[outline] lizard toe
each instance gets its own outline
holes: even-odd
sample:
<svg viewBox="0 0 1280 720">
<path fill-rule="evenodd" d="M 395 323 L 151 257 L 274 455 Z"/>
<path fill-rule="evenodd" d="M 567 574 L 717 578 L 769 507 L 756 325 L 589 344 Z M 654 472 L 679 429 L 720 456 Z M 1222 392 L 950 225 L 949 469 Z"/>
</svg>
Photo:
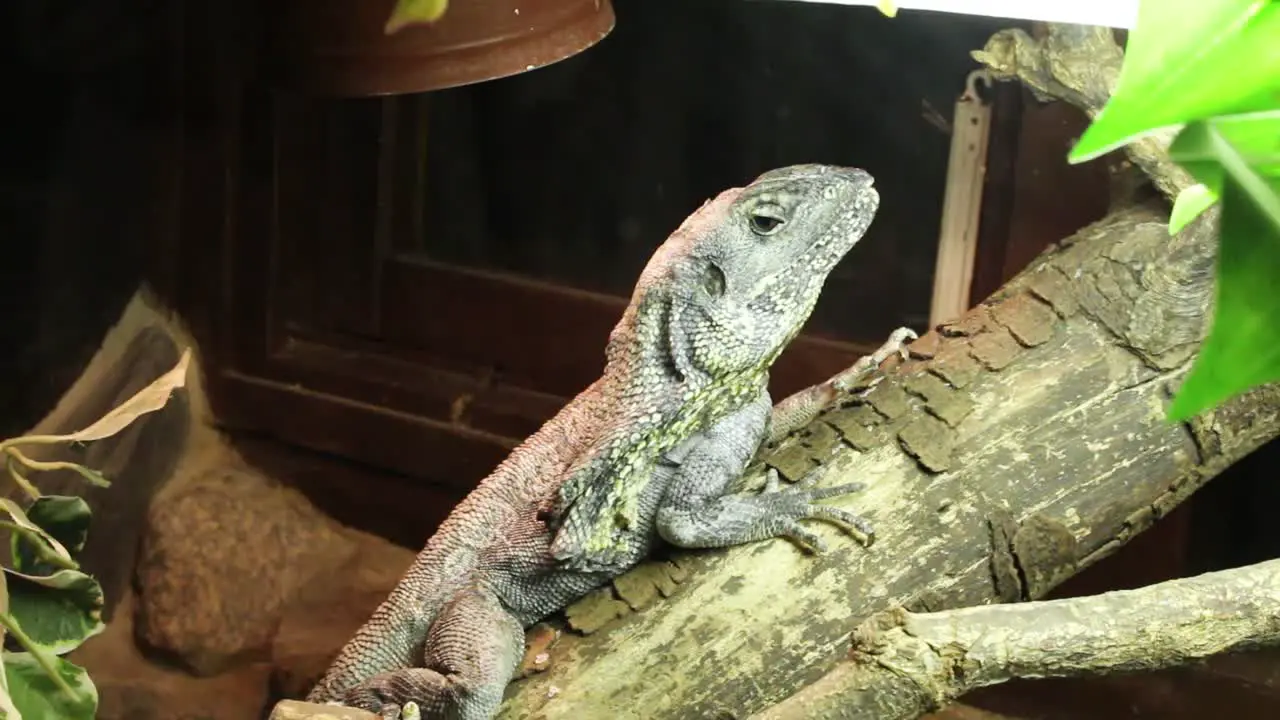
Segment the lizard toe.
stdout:
<svg viewBox="0 0 1280 720">
<path fill-rule="evenodd" d="M 780 474 L 776 468 L 769 468 L 766 473 L 766 477 L 765 484 L 762 490 L 762 494 L 769 494 L 778 492 L 783 489 L 780 477 Z"/>
<path fill-rule="evenodd" d="M 875 539 L 875 530 L 869 521 L 854 513 L 842 509 L 824 505 L 813 505 L 810 510 L 809 518 L 825 520 L 840 527 L 854 536 L 867 547 L 873 544 Z"/>
<path fill-rule="evenodd" d="M 798 523 L 793 521 L 786 526 L 780 534 L 791 539 L 799 544 L 804 549 L 815 554 L 821 554 L 828 550 L 826 542 L 813 532 L 805 528 Z"/>
</svg>

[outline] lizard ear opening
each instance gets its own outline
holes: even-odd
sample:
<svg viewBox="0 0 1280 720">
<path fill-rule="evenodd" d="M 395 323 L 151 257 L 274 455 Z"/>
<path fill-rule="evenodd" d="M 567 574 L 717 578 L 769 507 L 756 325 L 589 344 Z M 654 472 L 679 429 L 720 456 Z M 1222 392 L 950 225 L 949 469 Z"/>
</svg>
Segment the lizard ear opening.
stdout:
<svg viewBox="0 0 1280 720">
<path fill-rule="evenodd" d="M 725 273 L 719 266 L 714 263 L 708 263 L 703 279 L 703 289 L 712 299 L 716 299 L 722 296 L 726 290 L 727 280 Z"/>
</svg>

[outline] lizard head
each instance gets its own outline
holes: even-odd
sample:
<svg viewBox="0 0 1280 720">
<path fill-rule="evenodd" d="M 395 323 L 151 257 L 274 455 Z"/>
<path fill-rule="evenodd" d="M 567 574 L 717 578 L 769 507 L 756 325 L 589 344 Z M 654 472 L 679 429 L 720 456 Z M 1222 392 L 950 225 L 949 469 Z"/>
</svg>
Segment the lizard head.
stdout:
<svg viewBox="0 0 1280 720">
<path fill-rule="evenodd" d="M 865 233 L 880 202 L 871 175 L 863 170 L 823 165 L 796 165 L 768 171 L 744 188 L 729 189 L 702 206 L 660 248 L 641 277 L 636 293 L 661 296 L 668 358 L 682 378 L 711 379 L 768 368 L 808 319 L 828 274 Z"/>
</svg>

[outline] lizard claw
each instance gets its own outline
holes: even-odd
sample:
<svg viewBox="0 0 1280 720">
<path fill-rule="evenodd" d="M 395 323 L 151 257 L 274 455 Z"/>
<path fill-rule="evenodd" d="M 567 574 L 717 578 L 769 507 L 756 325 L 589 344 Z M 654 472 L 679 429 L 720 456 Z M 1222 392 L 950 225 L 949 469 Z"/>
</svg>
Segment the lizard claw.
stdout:
<svg viewBox="0 0 1280 720">
<path fill-rule="evenodd" d="M 918 334 L 912 329 L 905 327 L 900 327 L 892 332 L 888 340 L 872 354 L 874 364 L 878 365 L 896 353 L 904 360 L 908 359 L 909 353 L 906 348 L 906 344 L 912 340 L 918 339 Z"/>
<path fill-rule="evenodd" d="M 831 382 L 833 387 L 840 392 L 848 392 L 856 388 L 858 381 L 893 355 L 897 355 L 905 361 L 909 356 L 906 346 L 908 342 L 918 338 L 918 334 L 910 328 L 900 327 L 891 333 L 887 341 L 879 348 L 870 355 L 860 358 L 851 367 L 834 377 Z"/>
<path fill-rule="evenodd" d="M 378 709 L 378 715 L 381 720 L 421 720 L 421 711 L 419 706 L 416 702 L 410 701 L 406 701 L 402 706 L 394 703 L 384 703 Z"/>
</svg>

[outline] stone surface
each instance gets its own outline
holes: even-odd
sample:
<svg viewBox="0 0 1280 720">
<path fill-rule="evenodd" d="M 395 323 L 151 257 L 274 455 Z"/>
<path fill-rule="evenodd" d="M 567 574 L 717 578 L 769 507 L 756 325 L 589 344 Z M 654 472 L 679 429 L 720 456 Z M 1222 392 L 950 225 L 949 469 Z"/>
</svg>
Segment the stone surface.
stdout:
<svg viewBox="0 0 1280 720">
<path fill-rule="evenodd" d="M 70 660 L 87 668 L 99 692 L 100 706 L 95 720 L 247 720 L 260 717 L 268 703 L 270 668 L 266 663 L 251 663 L 214 678 L 198 678 L 179 668 L 167 666 L 143 656 L 134 640 L 134 595 L 126 594 L 121 600 L 116 621 L 108 624 L 104 633 L 91 639 L 69 656 Z"/>
<path fill-rule="evenodd" d="M 138 563 L 137 579 L 140 596 L 137 636 L 149 646 L 177 660 L 197 675 L 214 675 L 234 666 L 267 659 L 283 611 L 308 581 L 348 562 L 359 551 L 349 532 L 314 508 L 303 496 L 250 469 L 220 463 L 186 477 L 178 477 L 153 501 Z"/>
<path fill-rule="evenodd" d="M 268 720 L 378 720 L 378 716 L 372 713 L 358 709 L 323 705 L 285 700 L 280 702 L 274 709 Z"/>
<path fill-rule="evenodd" d="M 314 576 L 286 609 L 271 649 L 274 671 L 273 684 L 284 697 L 301 698 L 318 679 L 341 647 L 369 617 L 407 570 L 416 553 L 378 537 L 351 530 L 344 530 L 355 550 L 348 560 L 330 571 Z"/>
</svg>

